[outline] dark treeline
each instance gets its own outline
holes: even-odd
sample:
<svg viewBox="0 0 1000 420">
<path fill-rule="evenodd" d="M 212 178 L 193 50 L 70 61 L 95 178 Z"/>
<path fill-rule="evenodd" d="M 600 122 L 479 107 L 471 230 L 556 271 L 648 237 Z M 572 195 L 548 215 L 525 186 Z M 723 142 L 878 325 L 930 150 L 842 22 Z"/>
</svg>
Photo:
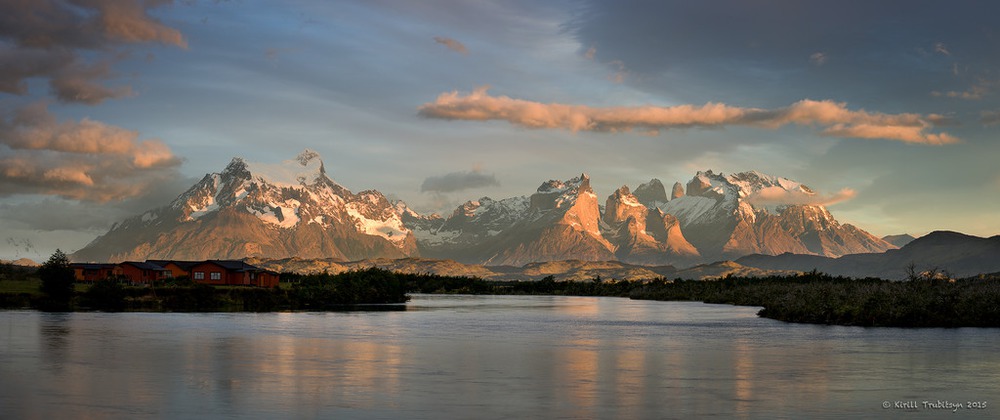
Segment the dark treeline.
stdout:
<svg viewBox="0 0 1000 420">
<path fill-rule="evenodd" d="M 757 315 L 789 322 L 863 326 L 921 327 L 1000 327 L 1000 278 L 976 278 L 956 280 L 922 279 L 903 281 L 833 277 L 814 272 L 797 276 L 754 278 L 726 278 L 715 281 L 655 281 L 635 287 L 629 296 L 635 299 L 668 300 L 687 300 L 764 307 Z"/>
<path fill-rule="evenodd" d="M 728 277 L 716 280 L 675 280 L 659 279 L 646 282 L 602 281 L 598 278 L 585 282 L 555 281 L 551 276 L 536 282 L 485 281 L 480 279 L 431 276 L 417 276 L 410 279 L 410 291 L 424 293 L 514 294 L 596 296 L 625 296 L 635 299 L 674 301 L 688 301 L 764 307 L 757 315 L 789 322 L 863 326 L 922 327 L 1000 327 L 1000 278 L 975 278 L 955 280 L 939 279 L 914 279 L 906 281 L 894 281 L 871 278 L 857 279 L 838 277 L 813 272 L 795 276 L 780 276 L 756 278 Z"/>
<path fill-rule="evenodd" d="M 240 286 L 218 287 L 195 283 L 184 277 L 150 286 L 135 286 L 113 279 L 96 282 L 83 292 L 50 292 L 44 281 L 36 292 L 0 292 L 0 308 L 31 308 L 45 310 L 156 311 L 198 312 L 217 311 L 333 310 L 350 309 L 359 305 L 399 304 L 407 301 L 407 283 L 403 276 L 389 271 L 375 268 L 337 274 L 285 275 L 290 281 L 275 288 L 244 287 Z M 5 283 L 30 282 L 30 278 L 2 279 Z M 369 306 L 364 309 L 379 309 Z"/>
</svg>

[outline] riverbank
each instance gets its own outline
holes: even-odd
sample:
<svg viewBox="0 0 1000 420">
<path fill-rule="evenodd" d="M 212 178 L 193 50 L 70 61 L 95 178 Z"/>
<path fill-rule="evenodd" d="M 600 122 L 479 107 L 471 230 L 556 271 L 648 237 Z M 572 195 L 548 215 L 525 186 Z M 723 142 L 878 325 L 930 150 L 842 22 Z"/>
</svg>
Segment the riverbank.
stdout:
<svg viewBox="0 0 1000 420">
<path fill-rule="evenodd" d="M 57 305 L 39 290 L 40 281 L 36 278 L 28 277 L 0 280 L 0 308 L 27 308 L 43 310 L 76 311 L 92 310 L 113 312 L 130 311 L 174 312 L 261 312 L 291 310 L 340 310 L 358 305 L 389 304 L 401 304 L 407 301 L 407 283 L 395 273 L 377 269 L 369 269 L 332 275 L 322 274 L 303 276 L 290 275 L 291 281 L 274 288 L 231 286 L 212 286 L 181 280 L 150 286 L 133 286 L 113 281 L 99 281 L 92 284 L 75 284 L 75 292 L 68 303 Z"/>
<path fill-rule="evenodd" d="M 730 277 L 710 281 L 660 279 L 649 281 L 603 280 L 598 277 L 588 281 L 556 281 L 551 277 L 531 282 L 490 281 L 477 278 L 398 273 L 376 268 L 335 274 L 283 275 L 282 286 L 272 289 L 245 287 L 217 287 L 179 282 L 153 287 L 131 287 L 111 282 L 99 282 L 92 285 L 78 285 L 69 310 L 196 312 L 238 311 L 341 310 L 369 304 L 401 304 L 408 300 L 407 293 L 496 295 L 546 295 L 626 297 L 638 300 L 689 301 L 763 307 L 758 316 L 789 322 L 853 326 L 903 327 L 1000 327 L 1000 278 L 990 277 L 953 280 L 925 279 L 899 281 L 834 277 L 814 272 L 800 275 L 756 278 Z M 38 279 L 0 280 L 0 308 L 32 308 L 46 310 L 52 306 L 38 290 Z"/>
</svg>

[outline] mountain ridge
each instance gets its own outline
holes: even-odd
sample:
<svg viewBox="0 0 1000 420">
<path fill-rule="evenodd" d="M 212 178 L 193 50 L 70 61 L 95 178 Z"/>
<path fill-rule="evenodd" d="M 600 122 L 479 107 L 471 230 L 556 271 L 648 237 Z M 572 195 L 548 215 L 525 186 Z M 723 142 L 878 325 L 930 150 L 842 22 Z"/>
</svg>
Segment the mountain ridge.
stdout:
<svg viewBox="0 0 1000 420">
<path fill-rule="evenodd" d="M 124 220 L 70 257 L 79 261 L 110 261 L 154 259 L 263 258 L 331 258 L 349 260 L 416 257 L 450 259 L 463 263 L 496 266 L 521 266 L 531 263 L 562 260 L 613 261 L 650 266 L 686 266 L 733 259 L 754 253 L 777 254 L 788 252 L 836 257 L 853 253 L 886 251 L 894 246 L 849 224 L 841 224 L 815 199 L 816 194 L 802 183 L 754 171 L 725 175 L 700 171 L 683 187 L 676 181 L 668 199 L 663 182 L 654 178 L 632 190 L 623 184 L 601 203 L 586 173 L 566 180 L 546 180 L 532 194 L 496 200 L 486 197 L 459 205 L 448 217 L 418 214 L 401 201 L 390 202 L 380 191 L 370 189 L 355 193 L 329 178 L 320 155 L 308 149 L 292 159 L 276 164 L 249 162 L 236 156 L 222 171 L 208 174 L 167 205 Z"/>
</svg>

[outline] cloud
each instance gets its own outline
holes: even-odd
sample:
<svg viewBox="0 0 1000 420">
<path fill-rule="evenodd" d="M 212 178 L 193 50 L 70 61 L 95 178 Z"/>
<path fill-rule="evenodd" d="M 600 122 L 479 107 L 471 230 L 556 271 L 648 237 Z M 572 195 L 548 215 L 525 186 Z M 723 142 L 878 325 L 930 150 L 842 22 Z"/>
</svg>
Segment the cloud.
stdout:
<svg viewBox="0 0 1000 420">
<path fill-rule="evenodd" d="M 452 192 L 476 188 L 480 188 L 500 185 L 494 174 L 488 174 L 482 173 L 478 168 L 471 171 L 466 171 L 454 172 L 439 176 L 434 176 L 426 178 L 421 185 L 421 192 L 434 192 L 443 193 Z"/>
<path fill-rule="evenodd" d="M 105 100 L 129 95 L 133 92 L 128 86 L 106 87 L 101 83 L 112 77 L 111 65 L 117 58 L 120 46 L 133 43 L 154 42 L 186 48 L 186 41 L 179 31 L 162 24 L 148 14 L 148 10 L 172 2 L 132 0 L 34 0 L 0 2 L 0 59 L 5 65 L 0 67 L 0 91 L 20 96 L 28 93 L 28 78 L 47 78 L 52 94 L 61 101 L 96 104 Z"/>
<path fill-rule="evenodd" d="M 613 82 L 619 84 L 623 83 L 628 76 L 629 72 L 622 61 L 618 60 L 614 60 L 608 63 L 614 70 L 614 73 L 607 78 Z"/>
<path fill-rule="evenodd" d="M 995 81 L 980 79 L 977 83 L 973 84 L 968 90 L 962 91 L 949 91 L 945 92 L 935 91 L 931 92 L 932 96 L 939 97 L 945 97 L 969 100 L 978 100 L 992 93 L 992 89 L 998 83 Z"/>
<path fill-rule="evenodd" d="M 952 55 L 943 42 L 936 42 L 933 46 L 933 50 L 934 52 L 948 56 Z"/>
<path fill-rule="evenodd" d="M 827 62 L 828 57 L 825 53 L 821 52 L 817 52 L 810 55 L 810 62 L 814 65 L 821 66 Z"/>
<path fill-rule="evenodd" d="M 619 107 L 594 107 L 554 103 L 543 103 L 512 98 L 505 96 L 492 96 L 487 93 L 488 87 L 481 87 L 464 96 L 455 91 L 439 95 L 435 101 L 418 107 L 418 115 L 428 118 L 481 121 L 502 120 L 518 126 L 535 129 L 558 128 L 574 131 L 615 132 L 641 131 L 654 134 L 662 130 L 682 128 L 714 128 L 730 126 L 751 126 L 776 129 L 790 124 L 821 127 L 820 135 L 836 137 L 894 140 L 912 143 L 937 145 L 955 143 L 958 139 L 946 133 L 932 133 L 927 131 L 946 118 L 939 115 L 899 114 L 872 113 L 862 110 L 849 110 L 844 103 L 829 101 L 801 100 L 783 108 L 769 109 L 737 107 L 710 102 L 700 106 L 695 105 Z"/>
<path fill-rule="evenodd" d="M 747 198 L 747 201 L 753 204 L 764 205 L 816 205 L 827 206 L 848 200 L 856 196 L 856 191 L 849 188 L 844 188 L 837 193 L 832 195 L 827 195 L 795 190 L 789 191 L 777 186 L 772 186 L 760 190 Z"/>
<path fill-rule="evenodd" d="M 165 144 L 158 140 L 139 140 L 137 132 L 87 119 L 58 122 L 42 102 L 19 109 L 12 118 L 0 120 L 0 182 L 0 196 L 23 194 L 51 195 L 82 201 L 105 202 L 143 195 L 151 186 L 176 178 L 181 159 L 175 156 Z"/>
<path fill-rule="evenodd" d="M 468 54 L 467 48 L 460 42 L 451 38 L 435 36 L 434 41 L 445 46 L 449 49 L 456 52 L 463 54 Z"/>
<path fill-rule="evenodd" d="M 584 53 L 584 57 L 589 60 L 594 60 L 596 53 L 596 47 L 592 46 L 590 46 Z"/>
<path fill-rule="evenodd" d="M 985 111 L 982 111 L 980 115 L 980 122 L 984 125 L 990 126 L 1000 124 L 1000 110 L 989 110 Z"/>
</svg>

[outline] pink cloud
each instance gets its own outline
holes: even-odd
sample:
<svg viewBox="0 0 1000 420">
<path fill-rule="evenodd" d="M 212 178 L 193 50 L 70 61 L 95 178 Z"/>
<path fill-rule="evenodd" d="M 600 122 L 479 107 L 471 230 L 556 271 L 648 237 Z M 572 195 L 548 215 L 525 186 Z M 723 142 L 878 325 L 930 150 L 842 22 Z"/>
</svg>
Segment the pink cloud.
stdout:
<svg viewBox="0 0 1000 420">
<path fill-rule="evenodd" d="M 176 169 L 182 161 L 164 144 L 156 139 L 140 140 L 137 132 L 87 119 L 76 121 L 57 121 L 41 103 L 20 109 L 10 120 L 0 120 L 0 143 L 6 147 L 0 148 L 0 196 L 19 194 L 53 195 L 76 200 L 101 202 L 124 199 L 146 193 L 153 185 L 178 177 Z"/>
<path fill-rule="evenodd" d="M 449 49 L 456 52 L 463 54 L 468 54 L 467 48 L 460 42 L 456 40 L 450 38 L 444 37 L 439 37 L 437 36 L 433 38 L 435 42 L 441 44 L 445 46 Z"/>
<path fill-rule="evenodd" d="M 703 105 L 616 107 L 593 107 L 582 105 L 537 102 L 487 94 L 488 87 L 481 87 L 466 95 L 454 91 L 440 94 L 435 101 L 418 107 L 418 114 L 424 117 L 452 120 L 501 120 L 517 126 L 536 129 L 549 128 L 565 129 L 573 131 L 616 132 L 638 131 L 651 133 L 678 128 L 711 128 L 731 126 L 751 126 L 774 129 L 789 125 L 819 126 L 821 135 L 839 137 L 894 140 L 903 142 L 935 145 L 955 143 L 958 139 L 946 133 L 929 133 L 941 119 L 939 115 L 889 114 L 847 109 L 846 104 L 832 101 L 801 100 L 787 107 L 772 109 L 737 107 L 719 103 L 707 103 Z"/>
</svg>

